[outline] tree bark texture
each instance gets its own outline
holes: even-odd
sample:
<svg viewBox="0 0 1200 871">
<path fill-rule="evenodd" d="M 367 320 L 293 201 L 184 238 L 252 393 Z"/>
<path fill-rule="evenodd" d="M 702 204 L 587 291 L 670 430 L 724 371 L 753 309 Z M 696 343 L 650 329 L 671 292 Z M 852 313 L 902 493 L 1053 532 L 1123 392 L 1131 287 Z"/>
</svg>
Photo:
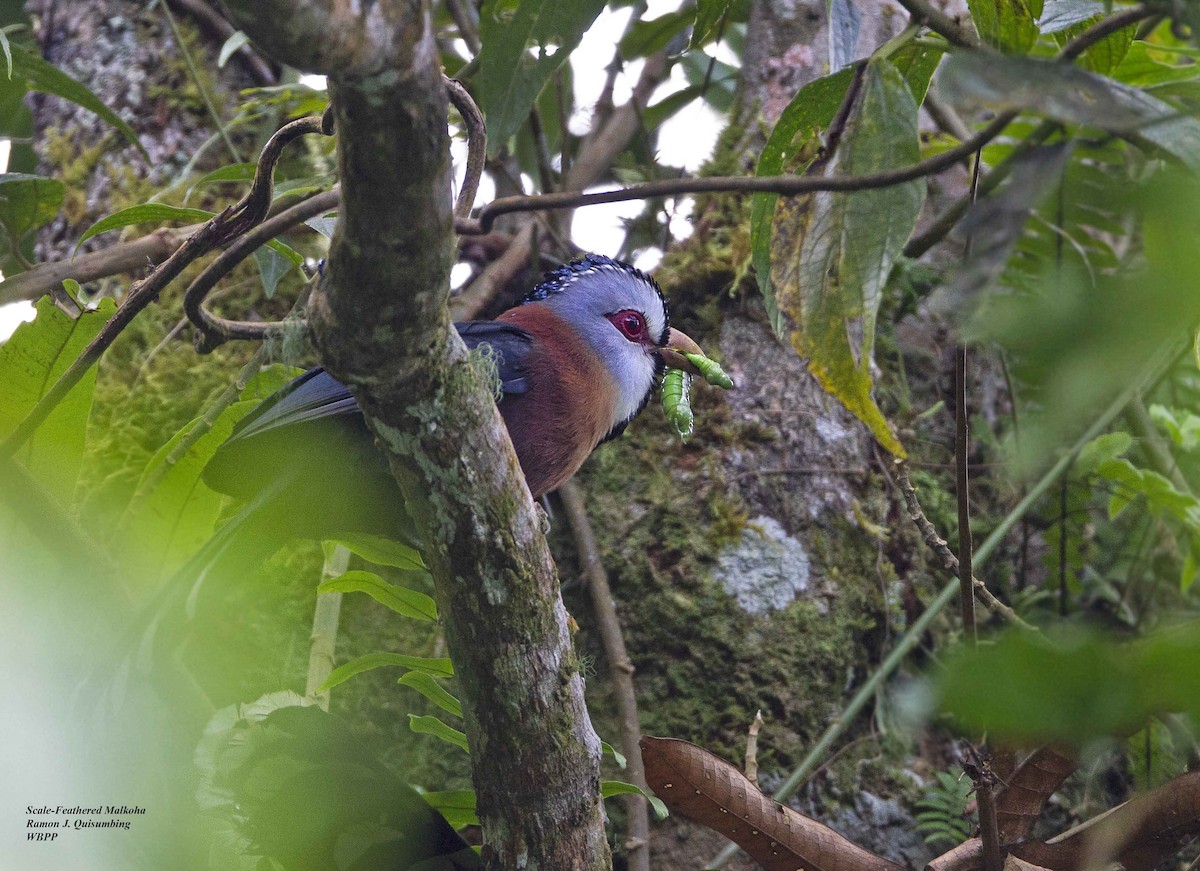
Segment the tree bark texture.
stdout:
<svg viewBox="0 0 1200 871">
<path fill-rule="evenodd" d="M 583 681 L 545 536 L 485 377 L 450 326 L 447 307 L 453 239 L 447 109 L 427 2 L 380 2 L 358 16 L 333 3 L 275 0 L 265 3 L 229 3 L 238 24 L 277 59 L 308 71 L 328 73 L 336 117 L 343 202 L 324 281 L 310 305 L 309 320 L 324 364 L 354 391 L 393 469 L 424 538 L 446 638 L 461 686 L 488 868 L 599 869 L 610 865 L 599 794 L 600 745 L 584 705 Z"/>
<path fill-rule="evenodd" d="M 64 179 L 68 189 L 62 213 L 38 234 L 38 261 L 67 260 L 81 231 L 109 213 L 144 201 L 157 189 L 176 176 L 213 132 L 213 122 L 187 69 L 161 7 L 130 0 L 27 0 L 25 7 L 45 58 L 85 85 L 134 129 L 150 156 L 149 161 L 106 122 L 86 109 L 51 95 L 33 92 L 27 99 L 33 113 L 39 172 Z M 250 84 L 239 64 L 230 64 L 220 71 L 201 55 L 197 59 L 204 85 L 218 106 Z M 199 41 L 190 18 L 176 15 L 188 49 L 199 54 L 216 49 Z M 213 143 L 206 155 L 217 164 L 234 162 L 222 143 Z M 85 243 L 82 250 L 93 250 L 110 244 L 113 236 L 102 236 Z"/>
</svg>

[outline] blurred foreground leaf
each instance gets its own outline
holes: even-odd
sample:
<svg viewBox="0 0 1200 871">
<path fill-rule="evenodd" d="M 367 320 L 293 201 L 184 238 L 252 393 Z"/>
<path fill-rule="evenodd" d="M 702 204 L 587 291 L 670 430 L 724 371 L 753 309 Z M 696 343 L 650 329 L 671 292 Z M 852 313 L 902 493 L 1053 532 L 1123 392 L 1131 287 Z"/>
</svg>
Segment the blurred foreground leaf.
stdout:
<svg viewBox="0 0 1200 871">
<path fill-rule="evenodd" d="M 1080 630 L 1059 634 L 1053 639 L 1020 632 L 1007 633 L 995 645 L 960 651 L 948 659 L 937 684 L 940 707 L 964 727 L 1007 742 L 1056 742 L 1079 747 L 1099 738 L 1132 734 L 1152 715 L 1167 712 L 1200 714 L 1200 624 L 1192 623 L 1136 642 L 1120 643 L 1102 634 Z"/>
<path fill-rule="evenodd" d="M 10 434 L 96 335 L 116 309 L 112 299 L 101 299 L 95 311 L 88 311 L 73 319 L 54 305 L 49 297 L 43 297 L 36 305 L 36 318 L 19 326 L 7 342 L 0 346 L 0 439 Z M 55 408 L 17 453 L 15 458 L 66 507 L 70 505 L 83 457 L 87 421 L 91 410 L 96 371 L 93 366 Z"/>
</svg>

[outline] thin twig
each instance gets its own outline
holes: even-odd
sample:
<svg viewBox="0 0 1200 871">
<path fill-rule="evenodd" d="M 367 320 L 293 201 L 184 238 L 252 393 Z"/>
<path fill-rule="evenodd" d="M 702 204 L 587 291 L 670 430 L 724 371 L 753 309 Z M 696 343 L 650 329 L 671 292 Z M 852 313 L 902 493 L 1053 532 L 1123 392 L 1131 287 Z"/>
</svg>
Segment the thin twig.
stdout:
<svg viewBox="0 0 1200 871">
<path fill-rule="evenodd" d="M 576 482 L 569 481 L 558 491 L 572 532 L 596 616 L 597 626 L 610 666 L 611 678 L 616 698 L 620 724 L 622 750 L 627 758 L 626 776 L 637 787 L 647 789 L 639 742 L 641 735 L 635 688 L 633 681 L 634 667 L 627 653 L 607 576 L 602 563 L 594 532 L 588 518 L 582 490 Z M 649 828 L 647 802 L 642 795 L 630 793 L 625 797 L 629 814 L 629 834 L 627 843 L 629 869 L 649 870 Z"/>
<path fill-rule="evenodd" d="M 960 570 L 959 560 L 949 548 L 946 540 L 940 537 L 936 529 L 923 512 L 914 487 L 911 482 L 906 461 L 896 460 L 895 464 L 896 472 L 896 482 L 902 494 L 910 518 L 921 534 L 923 541 L 940 559 L 944 568 L 957 574 Z M 1026 630 L 1037 631 L 1035 627 L 1025 621 L 1010 608 L 995 597 L 981 580 L 972 577 L 972 585 L 976 595 L 988 609 Z"/>
<path fill-rule="evenodd" d="M 459 30 L 459 35 L 464 41 L 472 54 L 477 56 L 481 47 L 475 8 L 464 0 L 446 0 L 446 6 Z"/>
<path fill-rule="evenodd" d="M 243 235 L 203 270 L 186 290 L 184 298 L 184 312 L 197 329 L 197 349 L 202 353 L 208 353 L 227 341 L 238 339 L 260 340 L 280 333 L 287 325 L 287 321 L 243 321 L 227 319 L 214 315 L 205 308 L 203 303 L 217 283 L 247 257 L 271 239 L 311 218 L 316 217 L 336 207 L 340 199 L 340 189 L 334 188 L 295 205 Z"/>
<path fill-rule="evenodd" d="M 475 200 L 486 162 L 486 128 L 483 115 L 465 87 L 456 80 L 443 76 L 443 82 L 446 87 L 451 102 L 459 112 L 466 127 L 468 138 L 468 151 L 467 164 L 462 187 L 455 205 L 454 217 L 464 219 L 468 218 Z"/>
<path fill-rule="evenodd" d="M 484 206 L 475 222 L 458 222 L 457 229 L 460 234 L 479 234 L 488 232 L 496 218 L 505 214 L 550 209 L 569 209 L 583 206 L 695 193 L 772 193 L 791 196 L 820 191 L 858 191 L 890 187 L 940 172 L 967 158 L 1002 132 L 1018 113 L 1006 111 L 969 140 L 940 154 L 904 168 L 863 175 L 823 176 L 722 176 L 659 180 L 631 185 L 622 189 L 594 193 L 558 192 L 536 195 L 499 198 Z"/>
</svg>

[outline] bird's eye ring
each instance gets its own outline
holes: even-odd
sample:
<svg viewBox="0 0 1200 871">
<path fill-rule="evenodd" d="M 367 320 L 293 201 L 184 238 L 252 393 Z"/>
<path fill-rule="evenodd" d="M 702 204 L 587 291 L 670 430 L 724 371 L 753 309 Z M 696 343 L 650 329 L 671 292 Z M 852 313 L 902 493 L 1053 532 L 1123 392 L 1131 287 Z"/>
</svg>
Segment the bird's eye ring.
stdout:
<svg viewBox="0 0 1200 871">
<path fill-rule="evenodd" d="M 638 312 L 631 310 L 623 310 L 608 316 L 613 325 L 629 340 L 635 342 L 641 341 L 646 329 L 644 317 Z"/>
</svg>

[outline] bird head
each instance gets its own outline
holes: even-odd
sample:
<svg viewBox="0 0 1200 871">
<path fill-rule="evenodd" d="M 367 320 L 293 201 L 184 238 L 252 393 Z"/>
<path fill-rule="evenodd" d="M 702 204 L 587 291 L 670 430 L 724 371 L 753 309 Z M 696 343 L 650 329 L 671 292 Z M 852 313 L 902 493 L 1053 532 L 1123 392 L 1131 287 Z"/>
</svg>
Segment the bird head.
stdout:
<svg viewBox="0 0 1200 871">
<path fill-rule="evenodd" d="M 579 336 L 603 363 L 617 396 L 609 438 L 619 433 L 647 404 L 666 367 L 683 368 L 694 373 L 695 369 L 676 350 L 700 353 L 699 346 L 683 333 L 670 327 L 667 302 L 658 284 L 652 277 L 630 265 L 601 255 L 588 254 L 549 273 L 525 299 L 525 303 L 540 302 L 577 331 Z"/>
</svg>

